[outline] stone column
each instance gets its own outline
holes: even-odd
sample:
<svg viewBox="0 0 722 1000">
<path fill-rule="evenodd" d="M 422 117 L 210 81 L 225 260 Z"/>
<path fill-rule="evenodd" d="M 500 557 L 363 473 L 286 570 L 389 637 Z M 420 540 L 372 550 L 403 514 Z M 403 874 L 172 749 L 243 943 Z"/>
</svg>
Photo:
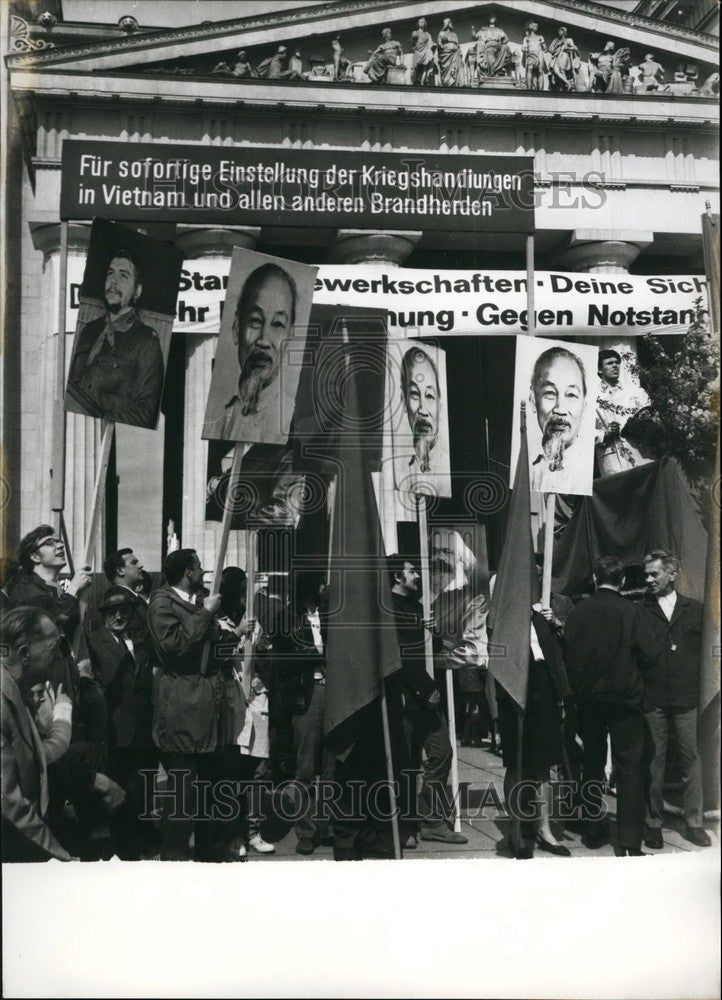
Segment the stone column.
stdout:
<svg viewBox="0 0 722 1000">
<path fill-rule="evenodd" d="M 208 442 L 200 439 L 217 343 L 217 334 L 186 334 L 186 365 L 185 388 L 182 523 L 181 546 L 196 549 L 204 567 L 210 571 L 214 568 L 221 523 L 205 525 L 206 481 Z M 176 238 L 176 245 L 184 252 L 186 259 L 229 258 L 234 247 L 255 249 L 260 232 L 259 228 L 213 228 L 189 227 Z M 229 538 L 226 565 L 246 566 L 245 533 L 241 531 L 232 531 Z"/>
<path fill-rule="evenodd" d="M 340 230 L 329 250 L 329 263 L 342 264 L 379 264 L 385 267 L 400 267 L 412 251 L 421 237 L 422 232 L 388 232 L 357 230 Z M 413 504 L 408 501 L 404 503 L 394 487 L 393 458 L 391 434 L 384 434 L 382 450 L 380 475 L 374 475 L 374 485 L 379 506 L 384 542 L 387 554 L 398 551 L 397 522 L 415 520 Z"/>
<path fill-rule="evenodd" d="M 30 457 L 36 478 L 33 524 L 52 520 L 50 507 L 52 454 L 55 413 L 54 406 L 58 340 L 58 316 L 60 261 L 60 223 L 31 227 L 33 246 L 43 254 L 39 325 L 40 329 L 37 357 L 37 435 L 34 449 L 29 440 L 23 440 L 23 452 Z M 68 412 L 66 422 L 65 516 L 72 553 L 78 559 L 85 541 L 101 438 L 101 422 L 88 417 Z M 68 260 L 87 254 L 90 231 L 89 227 L 71 223 L 68 228 Z M 97 547 L 94 553 L 94 569 L 99 570 L 103 555 L 104 521 L 101 516 Z M 65 369 L 67 373 L 72 353 L 73 336 L 65 336 Z M 26 391 L 30 383 L 26 380 Z"/>
<path fill-rule="evenodd" d="M 555 265 L 558 269 L 601 274 L 621 274 L 628 273 L 630 267 L 644 248 L 653 242 L 654 234 L 650 231 L 602 230 L 576 230 L 571 233 L 567 247 L 561 250 L 555 260 Z"/>
<path fill-rule="evenodd" d="M 386 266 L 400 267 L 403 262 L 410 254 L 421 237 L 421 232 L 388 232 L 359 230 L 339 230 L 335 240 L 329 250 L 329 263 L 344 264 L 382 264 Z"/>
</svg>

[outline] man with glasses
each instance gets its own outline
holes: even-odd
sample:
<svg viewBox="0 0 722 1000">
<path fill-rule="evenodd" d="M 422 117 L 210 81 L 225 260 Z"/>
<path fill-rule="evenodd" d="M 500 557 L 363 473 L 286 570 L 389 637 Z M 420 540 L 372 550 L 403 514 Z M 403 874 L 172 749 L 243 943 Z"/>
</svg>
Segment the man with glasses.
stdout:
<svg viewBox="0 0 722 1000">
<path fill-rule="evenodd" d="M 9 596 L 11 604 L 16 607 L 21 605 L 40 608 L 53 618 L 68 644 L 72 644 L 73 637 L 80 620 L 78 597 L 91 583 L 92 575 L 88 566 L 82 568 L 72 578 L 64 591 L 59 585 L 59 574 L 67 562 L 64 544 L 50 525 L 44 524 L 35 528 L 24 536 L 19 545 L 18 556 L 20 575 Z M 74 697 L 77 689 L 78 674 L 70 656 L 68 647 L 62 642 L 50 667 L 51 684 L 55 690 L 60 682 L 69 696 Z"/>
</svg>

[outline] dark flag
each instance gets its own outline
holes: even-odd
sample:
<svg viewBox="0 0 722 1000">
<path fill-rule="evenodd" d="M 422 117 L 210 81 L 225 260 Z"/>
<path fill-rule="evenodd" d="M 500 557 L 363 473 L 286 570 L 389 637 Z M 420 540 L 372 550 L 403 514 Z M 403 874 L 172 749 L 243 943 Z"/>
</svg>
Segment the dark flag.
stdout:
<svg viewBox="0 0 722 1000">
<path fill-rule="evenodd" d="M 497 579 L 490 605 L 489 626 L 491 641 L 489 648 L 489 671 L 521 709 L 525 709 L 527 696 L 531 609 L 538 591 L 530 517 L 529 466 L 525 418 L 522 414 L 521 429 L 521 442 L 510 503 L 504 544 L 497 571 Z"/>
<path fill-rule="evenodd" d="M 713 330 L 715 334 L 719 336 L 720 326 L 719 294 L 720 284 L 720 253 L 719 216 L 707 211 L 702 216 L 702 228 L 705 269 L 708 286 Z"/>
<path fill-rule="evenodd" d="M 344 309 L 343 351 L 340 356 L 336 348 L 329 351 L 328 384 L 319 386 L 324 399 L 336 399 L 332 417 L 334 445 L 328 457 L 337 472 L 331 547 L 325 718 L 326 743 L 335 754 L 342 755 L 356 742 L 365 716 L 358 714 L 380 696 L 382 679 L 401 668 L 381 531 L 371 473 L 379 463 L 383 416 L 385 336 L 365 311 Z M 380 332 L 375 337 L 368 327 L 373 326 Z M 332 429 L 321 427 L 322 433 Z"/>
</svg>

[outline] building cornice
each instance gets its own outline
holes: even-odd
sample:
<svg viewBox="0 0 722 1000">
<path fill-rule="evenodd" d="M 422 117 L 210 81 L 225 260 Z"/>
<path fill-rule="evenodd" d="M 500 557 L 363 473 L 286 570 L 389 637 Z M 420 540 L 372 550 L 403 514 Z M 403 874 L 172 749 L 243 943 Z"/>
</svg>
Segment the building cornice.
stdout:
<svg viewBox="0 0 722 1000">
<path fill-rule="evenodd" d="M 719 103 L 713 98 L 672 96 L 584 94 L 558 95 L 538 92 L 485 89 L 481 108 L 478 91 L 425 90 L 411 87 L 336 85 L 332 88 L 322 83 L 298 82 L 291 87 L 272 81 L 245 81 L 241 98 L 235 81 L 172 76 L 156 77 L 113 74 L 90 76 L 79 71 L 48 75 L 16 71 L 11 75 L 12 88 L 21 105 L 72 99 L 74 108 L 112 104 L 184 107 L 195 112 L 203 105 L 213 108 L 229 107 L 239 114 L 261 112 L 268 114 L 323 116 L 391 115 L 396 119 L 449 118 L 477 121 L 547 122 L 572 125 L 598 122 L 639 127 L 666 125 L 715 129 L 719 122 Z"/>
<path fill-rule="evenodd" d="M 173 44 L 206 40 L 211 42 L 232 34 L 234 38 L 246 32 L 291 26 L 300 30 L 325 19 L 363 14 L 385 13 L 391 21 L 415 15 L 414 9 L 419 13 L 426 13 L 423 3 L 405 4 L 387 0 L 333 0 L 328 3 L 299 10 L 289 15 L 288 11 L 237 18 L 205 25 L 145 32 L 120 39 L 103 40 L 38 52 L 9 55 L 6 60 L 10 68 L 34 68 L 39 69 L 85 58 L 122 54 L 130 56 Z M 574 13 L 586 15 L 598 22 L 617 28 L 624 25 L 658 36 L 668 43 L 676 40 L 693 43 L 708 51 L 712 61 L 716 61 L 719 41 L 715 36 L 683 27 L 669 25 L 644 16 L 602 5 L 591 0 L 543 0 L 543 6 L 551 8 L 563 17 Z M 438 0 L 430 8 L 436 13 L 489 5 L 470 4 L 460 0 Z M 601 24 L 589 25 L 590 30 L 601 31 Z M 327 30 L 338 29 L 337 24 Z"/>
</svg>

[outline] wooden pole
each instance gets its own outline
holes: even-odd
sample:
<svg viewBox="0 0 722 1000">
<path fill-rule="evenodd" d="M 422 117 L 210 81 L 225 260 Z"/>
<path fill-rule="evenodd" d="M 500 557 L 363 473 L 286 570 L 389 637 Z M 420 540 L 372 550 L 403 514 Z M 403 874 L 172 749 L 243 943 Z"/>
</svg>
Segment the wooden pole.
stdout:
<svg viewBox="0 0 722 1000">
<path fill-rule="evenodd" d="M 60 244 L 58 286 L 58 311 L 54 405 L 51 498 L 51 510 L 57 514 L 56 520 L 58 530 L 62 531 L 62 519 L 60 515 L 64 508 L 65 464 L 65 417 L 64 406 L 65 372 L 66 302 L 68 243 L 68 221 L 62 220 L 60 226 Z"/>
<path fill-rule="evenodd" d="M 422 606 L 424 619 L 428 619 L 431 612 L 428 531 L 426 497 L 422 494 L 416 494 L 417 515 L 419 531 L 422 590 Z M 424 629 L 424 650 L 426 670 L 430 677 L 434 678 L 432 637 L 429 629 Z"/>
<path fill-rule="evenodd" d="M 105 500 L 107 472 L 115 428 L 115 423 L 104 421 L 101 440 L 100 456 L 97 468 L 90 508 L 90 517 L 83 550 L 83 556 L 80 564 L 81 568 L 92 565 L 92 555 L 96 540 L 95 538 Z"/>
<path fill-rule="evenodd" d="M 527 335 L 531 336 L 535 336 L 535 283 L 534 260 L 534 234 L 528 234 L 526 241 L 526 260 L 527 282 Z"/>
<path fill-rule="evenodd" d="M 397 801 L 394 788 L 394 773 L 392 757 L 389 721 L 386 695 L 385 680 L 381 677 L 380 694 L 380 700 L 387 779 L 392 810 L 391 820 L 394 855 L 395 859 L 401 860 L 401 848 L 397 808 Z"/>
<path fill-rule="evenodd" d="M 239 476 L 244 447 L 243 443 L 237 443 L 234 448 L 233 458 L 224 505 L 219 546 L 217 553 L 211 591 L 214 596 L 219 593 L 222 572 L 224 567 L 233 513 L 233 493 L 235 484 Z M 200 674 L 205 676 L 207 670 L 210 653 L 210 642 L 206 641 L 203 647 L 201 659 Z M 246 658 L 244 655 L 244 676 Z"/>
<path fill-rule="evenodd" d="M 454 829 L 457 833 L 461 833 L 461 808 L 459 786 L 458 757 L 454 697 L 452 670 L 448 669 L 446 673 L 446 687 L 448 710 L 448 720 L 449 738 L 452 750 L 450 777 L 453 801 Z"/>
<path fill-rule="evenodd" d="M 225 563 L 233 513 L 233 495 L 235 486 L 239 477 L 244 448 L 243 444 L 239 442 L 235 445 L 223 513 L 219 545 L 216 556 L 216 561 L 212 586 L 212 595 L 219 594 L 221 576 Z"/>
<path fill-rule="evenodd" d="M 338 478 L 335 474 L 329 481 L 327 491 L 328 538 L 327 571 L 327 585 L 330 585 L 331 564 L 334 540 L 334 526 L 336 495 L 338 482 Z"/>
<path fill-rule="evenodd" d="M 115 423 L 103 421 L 99 462 L 97 467 L 90 507 L 90 516 L 80 563 L 80 568 L 91 567 L 100 517 L 105 502 L 107 473 L 111 449 L 114 436 Z M 84 619 L 88 605 L 87 590 L 79 597 L 80 622 L 73 639 L 73 653 L 77 658 L 81 644 Z M 65 525 L 62 507 L 59 512 L 59 526 L 64 531 Z"/>
<path fill-rule="evenodd" d="M 527 303 L 527 335 L 535 336 L 535 321 L 534 317 L 535 299 L 534 242 L 534 234 L 528 234 L 526 241 Z M 517 781 L 523 780 L 523 728 L 525 713 L 521 706 L 516 706 L 517 710 Z M 517 850 L 521 847 L 522 840 L 521 833 L 521 819 L 518 808 L 513 820 L 513 828 Z M 525 403 L 521 402 L 521 427 L 525 428 L 526 424 Z M 549 563 L 549 574 L 551 571 L 551 557 Z M 545 599 L 542 595 L 542 604 Z M 547 568 L 545 563 L 545 574 Z M 551 577 L 549 575 L 549 586 Z"/>
<path fill-rule="evenodd" d="M 396 496 L 393 463 L 393 449 L 391 401 L 392 397 L 391 387 L 392 383 L 391 368 L 388 363 L 385 380 L 385 404 L 382 440 L 382 448 L 379 481 L 379 494 L 381 510 L 382 534 L 386 556 L 398 552 L 398 544 L 396 514 Z"/>
<path fill-rule="evenodd" d="M 461 833 L 461 823 L 458 768 L 458 753 L 456 743 L 456 725 L 453 686 L 453 675 L 451 670 L 445 670 L 449 738 L 452 750 L 452 757 L 450 775 L 453 801 L 454 821 L 454 830 Z M 420 553 L 422 588 L 422 605 L 424 618 L 428 619 L 431 614 L 431 602 L 428 533 L 426 495 L 416 494 L 420 542 Z M 433 644 L 431 632 L 424 628 L 424 647 L 426 670 L 430 677 L 434 678 Z"/>
<path fill-rule="evenodd" d="M 246 550 L 246 618 L 251 620 L 254 616 L 255 600 L 256 556 L 257 533 L 256 529 L 246 528 L 245 532 Z M 242 687 L 247 700 L 250 696 L 254 670 L 253 658 L 255 638 L 255 630 L 245 638 L 242 680 Z"/>
<path fill-rule="evenodd" d="M 544 557 L 542 583 L 541 603 L 544 608 L 550 607 L 552 570 L 553 560 L 554 526 L 556 493 L 550 493 L 546 496 L 545 507 L 544 548 Z"/>
</svg>

